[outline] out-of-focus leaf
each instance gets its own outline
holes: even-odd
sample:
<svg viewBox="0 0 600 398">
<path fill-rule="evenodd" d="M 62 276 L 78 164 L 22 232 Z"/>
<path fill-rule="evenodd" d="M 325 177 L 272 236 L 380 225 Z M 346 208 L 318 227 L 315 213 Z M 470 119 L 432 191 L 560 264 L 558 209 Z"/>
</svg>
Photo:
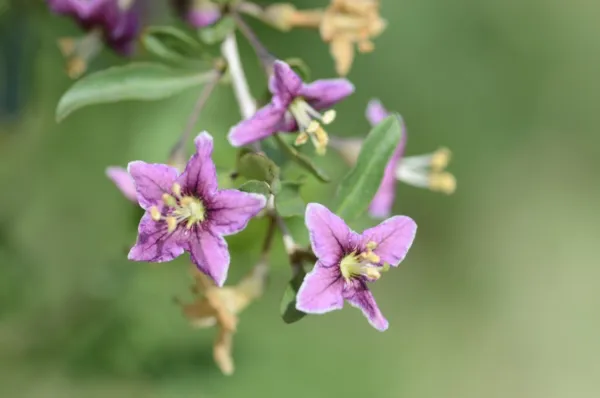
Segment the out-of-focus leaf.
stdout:
<svg viewBox="0 0 600 398">
<path fill-rule="evenodd" d="M 298 321 L 308 314 L 301 311 L 296 308 L 296 297 L 299 289 L 306 274 L 303 268 L 301 268 L 299 273 L 291 279 L 286 288 L 280 304 L 280 312 L 284 322 L 290 324 Z"/>
<path fill-rule="evenodd" d="M 305 211 L 305 204 L 301 197 L 299 192 L 301 184 L 294 182 L 285 181 L 281 183 L 281 188 L 275 197 L 275 206 L 278 213 L 281 217 L 303 216 Z"/>
<path fill-rule="evenodd" d="M 211 26 L 205 27 L 199 30 L 198 34 L 200 39 L 205 43 L 211 45 L 219 43 L 223 41 L 228 34 L 234 31 L 235 27 L 235 21 L 230 17 L 223 17 L 217 22 Z"/>
<path fill-rule="evenodd" d="M 239 157 L 237 164 L 237 170 L 238 174 L 248 179 L 261 181 L 265 181 L 271 186 L 271 190 L 275 193 L 279 190 L 280 186 L 279 179 L 280 171 L 277 165 L 270 159 L 264 155 L 250 152 L 251 153 L 246 153 Z"/>
<path fill-rule="evenodd" d="M 277 133 L 274 137 L 280 149 L 296 163 L 301 167 L 309 172 L 319 180 L 323 182 L 329 182 L 330 178 L 324 171 L 314 164 L 310 158 L 306 155 L 301 153 L 295 148 L 291 145 L 278 134 Z"/>
<path fill-rule="evenodd" d="M 170 97 L 187 89 L 204 84 L 214 76 L 214 71 L 194 71 L 171 68 L 163 65 L 151 63 L 133 63 L 123 66 L 112 67 L 86 76 L 70 87 L 60 100 L 56 112 L 56 117 L 59 122 L 76 110 L 91 105 L 129 100 L 156 100 Z"/>
<path fill-rule="evenodd" d="M 145 48 L 152 54 L 163 60 L 179 64 L 184 64 L 192 62 L 198 62 L 202 51 L 202 44 L 194 38 L 183 31 L 171 26 L 153 26 L 146 29 L 142 37 L 142 42 Z"/>
<path fill-rule="evenodd" d="M 390 115 L 372 129 L 365 140 L 355 166 L 344 178 L 340 184 L 336 196 L 336 203 L 334 207 L 337 215 L 348 221 L 352 220 L 360 216 L 368 207 L 371 201 L 381 184 L 386 166 L 400 140 L 402 132 L 399 120 L 400 115 Z"/>
<path fill-rule="evenodd" d="M 260 194 L 264 196 L 268 199 L 271 193 L 271 190 L 269 186 L 266 182 L 262 181 L 251 180 L 245 183 L 238 188 L 240 191 L 252 193 L 256 193 Z"/>
</svg>

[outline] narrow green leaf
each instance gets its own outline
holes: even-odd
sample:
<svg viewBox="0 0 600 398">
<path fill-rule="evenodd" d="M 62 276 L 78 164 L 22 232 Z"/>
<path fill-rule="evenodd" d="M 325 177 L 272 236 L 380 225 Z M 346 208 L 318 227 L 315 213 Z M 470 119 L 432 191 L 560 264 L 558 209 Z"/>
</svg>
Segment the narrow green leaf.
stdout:
<svg viewBox="0 0 600 398">
<path fill-rule="evenodd" d="M 305 211 L 305 204 L 301 197 L 299 192 L 301 184 L 293 182 L 285 181 L 281 183 L 281 188 L 275 197 L 275 206 L 279 215 L 283 217 L 303 216 Z"/>
<path fill-rule="evenodd" d="M 145 48 L 152 54 L 163 60 L 180 64 L 199 62 L 199 57 L 202 51 L 202 44 L 196 39 L 185 32 L 174 27 L 168 26 L 153 26 L 146 29 L 142 37 L 142 42 Z"/>
<path fill-rule="evenodd" d="M 198 32 L 199 38 L 205 43 L 211 45 L 219 43 L 223 41 L 228 34 L 234 31 L 235 27 L 235 21 L 230 17 L 224 17 L 214 24 L 214 25 L 202 28 Z"/>
<path fill-rule="evenodd" d="M 251 180 L 245 183 L 238 188 L 240 191 L 252 193 L 256 193 L 260 194 L 264 196 L 268 199 L 270 195 L 271 191 L 270 187 L 266 182 L 262 181 Z"/>
<path fill-rule="evenodd" d="M 400 115 L 391 115 L 385 119 L 371 130 L 363 145 L 355 167 L 344 177 L 337 191 L 335 208 L 336 214 L 348 221 L 359 217 L 368 207 L 371 201 L 381 184 L 386 166 L 400 140 L 402 132 L 399 120 Z"/>
<path fill-rule="evenodd" d="M 262 154 L 255 153 L 249 152 L 251 153 L 246 153 L 240 156 L 237 163 L 237 172 L 242 176 L 248 179 L 264 181 L 270 184 L 279 179 L 279 168 L 274 162 Z"/>
<path fill-rule="evenodd" d="M 280 149 L 296 163 L 301 167 L 309 172 L 319 180 L 323 182 L 329 182 L 330 178 L 324 171 L 314 164 L 310 158 L 304 154 L 301 153 L 289 143 L 282 138 L 279 134 L 275 134 L 274 137 Z"/>
<path fill-rule="evenodd" d="M 302 268 L 299 273 L 292 278 L 288 284 L 285 291 L 280 304 L 280 312 L 284 322 L 290 324 L 298 321 L 308 314 L 301 311 L 296 308 L 296 297 L 299 289 L 306 274 L 306 272 Z"/>
<path fill-rule="evenodd" d="M 156 100 L 169 97 L 192 87 L 202 85 L 215 75 L 212 71 L 200 72 L 170 68 L 160 64 L 146 63 L 133 63 L 125 66 L 116 66 L 86 76 L 70 87 L 60 100 L 56 112 L 56 117 L 59 122 L 76 110 L 90 105 L 115 102 L 127 100 Z"/>
</svg>

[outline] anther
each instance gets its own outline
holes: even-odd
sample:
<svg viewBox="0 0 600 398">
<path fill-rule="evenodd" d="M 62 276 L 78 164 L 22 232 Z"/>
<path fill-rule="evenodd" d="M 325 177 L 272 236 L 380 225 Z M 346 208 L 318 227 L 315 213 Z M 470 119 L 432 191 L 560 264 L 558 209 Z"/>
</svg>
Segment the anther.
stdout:
<svg viewBox="0 0 600 398">
<path fill-rule="evenodd" d="M 176 183 L 174 183 L 172 189 L 172 191 L 176 197 L 180 197 L 181 195 L 181 188 L 180 184 Z"/>
<path fill-rule="evenodd" d="M 381 274 L 376 268 L 372 267 L 367 267 L 364 272 L 364 275 L 371 279 L 378 280 L 381 276 Z"/>
<path fill-rule="evenodd" d="M 449 173 L 445 172 L 443 173 L 434 173 L 430 175 L 429 180 L 429 185 L 432 190 L 442 192 L 446 194 L 452 194 L 456 189 L 456 180 L 454 176 Z"/>
<path fill-rule="evenodd" d="M 168 206 L 171 207 L 175 207 L 177 206 L 177 202 L 175 198 L 172 196 L 166 193 L 165 192 L 162 196 L 163 203 Z"/>
<path fill-rule="evenodd" d="M 331 123 L 335 120 L 336 116 L 336 111 L 332 109 L 325 112 L 322 117 L 322 122 L 326 125 L 330 124 Z"/>
<path fill-rule="evenodd" d="M 175 217 L 169 216 L 170 217 L 166 217 L 166 219 L 168 230 L 169 233 L 173 232 L 176 229 L 177 225 L 177 221 Z"/>
<path fill-rule="evenodd" d="M 307 127 L 306 130 L 307 133 L 311 134 L 315 133 L 321 128 L 319 122 L 315 120 L 312 120 Z"/>
<path fill-rule="evenodd" d="M 298 134 L 295 141 L 295 145 L 297 145 L 297 146 L 305 144 L 308 140 L 309 137 L 307 133 L 306 132 L 302 132 Z"/>
<path fill-rule="evenodd" d="M 371 241 L 366 244 L 367 249 L 372 250 L 376 249 L 377 247 L 377 243 L 373 241 Z"/>
<path fill-rule="evenodd" d="M 448 165 L 451 157 L 451 153 L 449 149 L 445 148 L 441 148 L 433 153 L 430 164 L 433 171 L 441 171 L 445 169 Z"/>
<path fill-rule="evenodd" d="M 159 221 L 161 218 L 161 213 L 157 207 L 156 206 L 152 206 L 150 210 L 150 212 L 151 216 L 154 221 Z"/>
</svg>

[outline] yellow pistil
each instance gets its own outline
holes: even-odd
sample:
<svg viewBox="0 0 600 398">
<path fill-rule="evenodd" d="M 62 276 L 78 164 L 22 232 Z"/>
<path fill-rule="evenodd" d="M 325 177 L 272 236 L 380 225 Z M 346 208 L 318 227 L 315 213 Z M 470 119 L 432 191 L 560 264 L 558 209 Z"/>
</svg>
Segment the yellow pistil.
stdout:
<svg viewBox="0 0 600 398">
<path fill-rule="evenodd" d="M 199 224 L 205 220 L 206 216 L 206 210 L 202 201 L 198 198 L 191 196 L 182 195 L 181 186 L 177 183 L 172 186 L 172 194 L 166 193 L 162 194 L 162 199 L 164 206 L 164 212 L 168 215 L 164 215 L 155 205 L 150 209 L 150 213 L 153 220 L 157 222 L 162 221 L 166 222 L 168 233 L 174 232 L 179 224 L 185 222 L 185 228 L 190 229 L 195 225 Z"/>
<path fill-rule="evenodd" d="M 350 282 L 352 278 L 363 276 L 371 280 L 378 280 L 383 272 L 389 271 L 389 265 L 380 266 L 381 258 L 372 251 L 377 247 L 376 242 L 369 242 L 366 246 L 366 251 L 358 253 L 354 252 L 344 257 L 340 263 L 340 270 L 343 277 L 347 282 Z"/>
<path fill-rule="evenodd" d="M 299 132 L 294 145 L 301 145 L 307 142 L 310 138 L 318 154 L 322 155 L 326 153 L 326 149 L 329 141 L 329 138 L 323 126 L 330 124 L 335 120 L 336 114 L 335 110 L 329 110 L 321 114 L 313 108 L 302 98 L 296 98 L 289 107 L 290 112 L 298 124 Z"/>
</svg>

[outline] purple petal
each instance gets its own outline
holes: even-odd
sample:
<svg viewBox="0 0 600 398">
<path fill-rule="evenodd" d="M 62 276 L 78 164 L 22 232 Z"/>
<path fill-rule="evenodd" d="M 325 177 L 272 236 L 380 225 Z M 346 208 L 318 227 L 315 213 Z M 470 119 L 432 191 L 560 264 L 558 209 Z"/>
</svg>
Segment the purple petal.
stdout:
<svg viewBox="0 0 600 398">
<path fill-rule="evenodd" d="M 162 205 L 162 195 L 166 192 L 171 192 L 173 185 L 176 181 L 178 173 L 177 169 L 167 165 L 161 164 L 149 164 L 142 161 L 129 162 L 128 171 L 135 183 L 137 192 L 137 200 L 142 208 L 147 209 L 153 206 L 158 206 Z"/>
<path fill-rule="evenodd" d="M 171 261 L 180 255 L 184 252 L 180 231 L 176 230 L 172 233 L 168 233 L 166 223 L 162 222 L 157 222 L 152 219 L 148 212 L 141 219 L 138 229 L 138 236 L 137 241 L 128 254 L 128 259 L 136 261 L 161 262 Z"/>
<path fill-rule="evenodd" d="M 343 308 L 343 297 L 342 293 L 344 284 L 344 281 L 340 274 L 339 268 L 335 267 L 324 267 L 318 261 L 313 270 L 307 274 L 298 292 L 296 300 L 296 308 L 301 311 L 314 314 L 322 314 L 333 310 L 337 310 Z"/>
<path fill-rule="evenodd" d="M 196 153 L 192 156 L 178 180 L 183 192 L 197 196 L 206 201 L 216 193 L 218 186 L 217 175 L 215 165 L 212 160 L 213 144 L 213 139 L 211 135 L 206 132 L 202 132 L 195 138 Z"/>
<path fill-rule="evenodd" d="M 366 117 L 371 125 L 375 125 L 379 123 L 389 115 L 388 111 L 384 107 L 380 101 L 376 99 L 374 99 L 368 102 L 366 113 Z"/>
<path fill-rule="evenodd" d="M 137 196 L 136 187 L 133 178 L 129 174 L 125 168 L 119 167 L 107 167 L 106 172 L 107 176 L 114 182 L 117 187 L 127 199 L 133 202 L 137 203 Z"/>
<path fill-rule="evenodd" d="M 294 97 L 298 96 L 298 94 L 303 84 L 302 80 L 292 69 L 287 63 L 280 61 L 275 61 L 273 68 L 273 74 L 269 81 L 269 89 L 273 95 L 272 102 L 277 106 L 287 108 Z"/>
<path fill-rule="evenodd" d="M 240 147 L 263 139 L 277 132 L 279 127 L 283 122 L 286 110 L 283 108 L 277 107 L 271 104 L 269 104 L 260 109 L 250 118 L 242 121 L 235 126 L 231 128 L 228 134 L 228 138 L 231 145 L 235 147 Z"/>
<path fill-rule="evenodd" d="M 262 195 L 230 189 L 218 191 L 214 197 L 210 207 L 210 227 L 212 231 L 220 235 L 228 235 L 236 233 L 244 229 L 247 225 L 250 219 L 258 214 L 266 206 L 266 198 Z"/>
<path fill-rule="evenodd" d="M 388 217 L 391 213 L 395 197 L 396 189 L 396 178 L 395 174 L 398 164 L 403 156 L 407 137 L 405 125 L 402 119 L 399 118 L 402 130 L 402 136 L 395 150 L 386 167 L 382 181 L 379 188 L 372 201 L 369 208 L 369 213 L 372 217 L 382 219 Z"/>
<path fill-rule="evenodd" d="M 346 79 L 339 78 L 341 79 L 328 79 L 318 80 L 312 83 L 303 86 L 300 91 L 299 95 L 306 99 L 306 100 L 314 109 L 319 110 L 329 108 L 347 97 L 354 92 L 355 89 L 353 84 Z"/>
<path fill-rule="evenodd" d="M 343 294 L 345 299 L 353 306 L 362 310 L 363 313 L 373 327 L 380 331 L 384 331 L 388 328 L 389 324 L 385 317 L 382 314 L 372 294 L 364 281 L 355 278 L 350 284 L 346 284 Z"/>
<path fill-rule="evenodd" d="M 381 258 L 382 262 L 388 263 L 392 266 L 396 266 L 403 260 L 412 244 L 416 234 L 417 226 L 415 222 L 410 217 L 404 216 L 395 216 L 370 229 L 365 230 L 362 235 L 362 244 L 365 245 L 369 242 L 375 242 L 377 245 L 373 251 Z"/>
<path fill-rule="evenodd" d="M 186 20 L 192 27 L 197 28 L 201 28 L 209 26 L 213 24 L 221 18 L 221 13 L 217 7 L 206 7 L 208 8 L 203 8 L 191 10 L 188 14 Z"/>
<path fill-rule="evenodd" d="M 189 242 L 189 248 L 192 262 L 204 273 L 210 277 L 214 281 L 217 286 L 222 287 L 226 279 L 230 262 L 230 257 L 227 242 L 220 236 L 215 234 L 207 229 L 195 228 Z"/>
<path fill-rule="evenodd" d="M 353 246 L 356 239 L 356 235 L 345 223 L 342 219 L 323 206 L 317 203 L 309 203 L 307 206 L 305 220 L 310 236 L 311 243 L 314 253 L 325 267 L 337 266 L 346 252 L 353 250 Z"/>
</svg>

